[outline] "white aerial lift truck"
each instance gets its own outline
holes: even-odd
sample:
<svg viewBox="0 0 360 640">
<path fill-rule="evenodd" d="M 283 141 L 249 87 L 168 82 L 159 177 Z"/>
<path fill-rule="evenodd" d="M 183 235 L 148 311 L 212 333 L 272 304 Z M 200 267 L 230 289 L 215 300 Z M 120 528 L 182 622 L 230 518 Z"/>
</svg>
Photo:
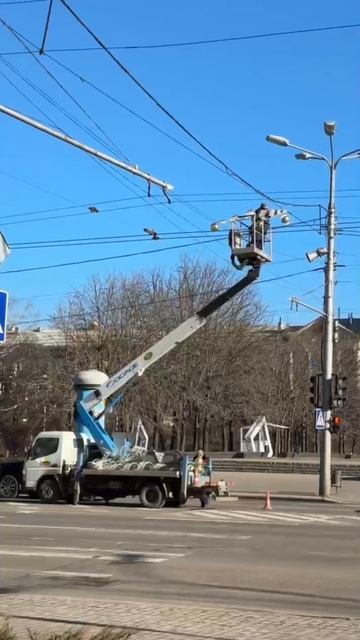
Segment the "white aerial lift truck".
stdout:
<svg viewBox="0 0 360 640">
<path fill-rule="evenodd" d="M 105 427 L 105 414 L 122 400 L 125 391 L 153 364 L 201 328 L 210 316 L 240 292 L 257 280 L 262 263 L 271 262 L 271 218 L 280 215 L 283 223 L 288 223 L 288 215 L 282 210 L 270 210 L 264 204 L 256 210 L 212 225 L 212 230 L 219 231 L 220 225 L 230 223 L 229 240 L 232 264 L 238 269 L 250 267 L 247 273 L 241 280 L 213 299 L 192 316 L 116 373 L 109 378 L 105 373 L 94 370 L 80 372 L 74 379 L 74 388 L 78 394 L 75 404 L 75 432 L 63 431 L 41 432 L 35 439 L 24 464 L 24 488 L 31 495 L 37 495 L 43 502 L 52 503 L 62 499 L 77 505 L 81 497 L 97 496 L 107 500 L 129 496 L 139 496 L 142 505 L 151 508 L 160 508 L 166 503 L 177 505 L 185 503 L 188 497 L 199 497 L 204 505 L 208 494 L 217 493 L 217 486 L 211 475 L 211 460 L 194 461 L 180 452 L 161 453 L 149 450 L 147 434 L 142 424 L 138 423 L 135 441 L 126 434 L 109 434 Z"/>
</svg>

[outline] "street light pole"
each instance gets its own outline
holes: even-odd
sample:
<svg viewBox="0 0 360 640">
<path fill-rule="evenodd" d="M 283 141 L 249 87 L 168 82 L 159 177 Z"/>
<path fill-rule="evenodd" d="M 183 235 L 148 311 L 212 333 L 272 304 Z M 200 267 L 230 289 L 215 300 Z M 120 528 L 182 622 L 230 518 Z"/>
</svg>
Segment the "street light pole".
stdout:
<svg viewBox="0 0 360 640">
<path fill-rule="evenodd" d="M 267 142 L 292 148 L 301 151 L 294 156 L 300 160 L 318 160 L 325 161 L 329 168 L 330 174 L 329 200 L 326 230 L 327 238 L 327 249 L 322 253 L 319 249 L 317 257 L 326 255 L 324 301 L 324 329 L 322 347 L 322 377 L 323 383 L 322 406 L 325 428 L 320 431 L 320 458 L 319 495 L 325 497 L 330 496 L 331 492 L 331 439 L 332 405 L 332 384 L 334 341 L 334 300 L 335 262 L 336 256 L 335 247 L 336 225 L 336 206 L 335 202 L 336 172 L 338 164 L 345 159 L 360 159 L 360 149 L 343 154 L 336 161 L 334 158 L 332 138 L 335 132 L 335 122 L 324 122 L 324 130 L 330 139 L 330 159 L 322 154 L 291 144 L 287 138 L 271 135 L 266 137 Z"/>
<path fill-rule="evenodd" d="M 325 271 L 324 314 L 324 330 L 322 350 L 323 363 L 322 367 L 323 373 L 323 390 L 322 405 L 325 427 L 320 433 L 320 463 L 319 486 L 319 495 L 325 497 L 331 495 L 331 433 L 330 429 L 332 417 L 332 374 L 333 370 L 334 304 L 335 245 L 336 221 L 335 188 L 336 166 L 332 155 L 329 167 L 330 171 L 330 187 L 327 224 L 327 249 Z"/>
</svg>

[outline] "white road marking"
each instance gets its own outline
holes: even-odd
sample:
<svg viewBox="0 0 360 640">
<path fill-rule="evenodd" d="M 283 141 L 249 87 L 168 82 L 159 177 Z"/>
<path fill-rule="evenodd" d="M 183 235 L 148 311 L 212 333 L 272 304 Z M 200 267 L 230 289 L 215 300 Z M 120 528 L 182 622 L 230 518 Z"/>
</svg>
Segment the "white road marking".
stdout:
<svg viewBox="0 0 360 640">
<path fill-rule="evenodd" d="M 67 551 L 92 552 L 107 553 L 112 554 L 117 558 L 117 554 L 154 556 L 154 555 L 170 557 L 183 557 L 189 554 L 181 553 L 142 551 L 136 551 L 132 550 L 120 549 L 116 552 L 112 549 L 107 549 L 94 547 L 90 548 L 80 547 L 47 546 L 36 546 L 30 545 L 25 548 L 33 549 L 37 550 L 40 549 L 47 551 Z M 1 547 L 5 546 L 7 547 L 10 545 L 0 545 L 0 555 L 1 553 Z"/>
<path fill-rule="evenodd" d="M 113 574 L 76 572 L 60 571 L 61 570 L 35 571 L 12 568 L 1 568 L 0 573 L 14 574 L 22 574 L 27 577 L 32 576 L 47 576 L 72 577 L 76 577 L 98 579 L 109 579 L 113 577 Z"/>
<path fill-rule="evenodd" d="M 236 521 L 224 518 L 219 518 L 207 521 L 208 523 L 212 522 L 219 525 L 230 524 L 253 524 L 266 525 L 270 523 L 267 521 L 253 518 L 249 517 Z M 198 524 L 204 524 L 205 520 L 200 521 L 194 517 L 189 517 L 183 520 L 189 522 L 195 522 Z M 301 523 L 292 522 L 288 521 L 282 521 L 281 524 L 283 526 L 288 526 L 292 527 L 297 526 Z M 178 520 L 177 518 L 173 517 L 169 517 L 168 520 Z M 148 520 L 156 520 L 156 517 L 149 517 Z M 210 538 L 214 536 L 209 535 Z M 276 524 L 274 521 L 272 524 Z M 183 535 L 187 535 L 185 532 Z M 232 536 L 228 536 L 232 539 Z"/>
<path fill-rule="evenodd" d="M 37 513 L 38 509 L 20 509 L 15 513 L 20 514 L 30 514 Z"/>
<path fill-rule="evenodd" d="M 319 516 L 316 514 L 308 515 L 304 515 L 296 513 L 287 513 L 283 512 L 273 513 L 266 512 L 262 515 L 266 519 L 288 519 L 292 521 L 308 522 L 321 521 L 326 520 L 326 522 L 332 520 L 331 516 Z M 242 514 L 246 514 L 253 515 L 254 512 L 241 511 L 237 517 L 241 517 Z M 236 512 L 232 512 L 235 516 Z"/>
<path fill-rule="evenodd" d="M 122 561 L 121 554 L 117 555 L 101 555 L 73 553 L 47 552 L 45 550 L 37 551 L 24 551 L 7 549 L 7 550 L 2 549 L 0 552 L 0 556 L 36 557 L 51 558 L 66 558 L 88 560 L 117 561 Z M 124 552 L 123 556 L 133 555 L 135 556 L 134 561 L 141 563 L 158 563 L 165 562 L 168 558 L 160 557 L 162 558 L 157 558 L 145 556 L 142 552 L 134 552 L 128 553 Z M 135 559 L 137 555 L 139 559 Z"/>
<path fill-rule="evenodd" d="M 193 521 L 201 524 L 206 523 L 222 523 L 243 524 L 251 522 L 255 524 L 278 524 L 294 526 L 298 526 L 302 524 L 327 524 L 345 526 L 352 524 L 349 522 L 344 522 L 344 516 L 330 515 L 326 516 L 314 514 L 304 514 L 280 512 L 276 513 L 271 512 L 245 511 L 240 510 L 226 511 L 211 509 L 209 510 L 204 510 L 173 513 L 159 512 L 145 517 L 146 520 L 160 520 Z M 342 517 L 342 521 L 338 520 Z"/>
<path fill-rule="evenodd" d="M 21 524 L 6 523 L 0 524 L 0 528 L 19 528 L 55 530 L 84 532 L 110 533 L 108 534 L 119 533 L 129 533 L 137 535 L 166 536 L 164 537 L 174 536 L 216 539 L 229 539 L 246 540 L 251 538 L 251 536 L 218 534 L 212 533 L 188 532 L 165 530 L 155 530 L 123 529 L 100 528 L 88 527 L 76 527 L 72 526 L 32 524 L 25 523 Z"/>
<path fill-rule="evenodd" d="M 207 518 L 217 520 L 217 519 L 232 520 L 235 518 L 247 519 L 251 519 L 253 521 L 257 521 L 266 522 L 266 516 L 262 514 L 255 514 L 250 512 L 246 513 L 247 512 L 241 512 L 241 514 L 235 514 L 231 512 L 222 512 L 213 510 L 205 511 L 201 512 L 200 517 L 203 518 Z"/>
<path fill-rule="evenodd" d="M 37 571 L 32 573 L 31 575 L 42 576 L 46 576 L 46 575 L 50 576 L 67 577 L 76 577 L 96 579 L 108 579 L 112 577 L 112 574 L 85 573 L 79 572 L 58 571 L 54 571 L 48 570 L 50 571 Z"/>
</svg>

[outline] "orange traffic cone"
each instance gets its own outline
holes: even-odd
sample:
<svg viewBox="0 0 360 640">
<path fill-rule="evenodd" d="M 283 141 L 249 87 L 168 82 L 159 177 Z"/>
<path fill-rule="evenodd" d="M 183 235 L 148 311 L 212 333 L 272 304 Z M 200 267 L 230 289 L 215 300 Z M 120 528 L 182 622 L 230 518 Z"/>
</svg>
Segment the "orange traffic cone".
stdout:
<svg viewBox="0 0 360 640">
<path fill-rule="evenodd" d="M 272 510 L 271 503 L 271 498 L 270 493 L 268 490 L 266 493 L 264 506 L 264 510 Z"/>
</svg>

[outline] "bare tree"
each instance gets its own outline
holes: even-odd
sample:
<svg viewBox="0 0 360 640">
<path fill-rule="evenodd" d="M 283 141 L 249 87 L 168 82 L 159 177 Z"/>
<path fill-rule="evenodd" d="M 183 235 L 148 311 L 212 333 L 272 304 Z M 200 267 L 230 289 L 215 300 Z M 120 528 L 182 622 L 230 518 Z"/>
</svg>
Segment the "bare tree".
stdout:
<svg viewBox="0 0 360 640">
<path fill-rule="evenodd" d="M 121 410 L 111 417 L 109 423 L 114 428 L 129 428 L 133 417 L 140 415 L 152 433 L 155 444 L 180 448 L 203 446 L 208 449 L 212 441 L 229 447 L 232 439 L 230 426 L 248 403 L 239 390 L 243 380 L 245 388 L 251 384 L 246 380 L 247 363 L 257 339 L 253 326 L 261 317 L 262 307 L 253 291 L 245 291 L 219 311 L 202 330 L 152 367 L 135 388 L 128 392 Z M 113 275 L 104 280 L 93 278 L 85 291 L 73 292 L 66 306 L 58 310 L 56 324 L 65 332 L 67 345 L 66 360 L 69 372 L 81 368 L 97 367 L 111 374 L 163 336 L 232 283 L 234 276 L 228 269 L 220 269 L 213 264 L 183 258 L 173 272 L 167 275 L 159 269 L 127 277 Z"/>
</svg>

